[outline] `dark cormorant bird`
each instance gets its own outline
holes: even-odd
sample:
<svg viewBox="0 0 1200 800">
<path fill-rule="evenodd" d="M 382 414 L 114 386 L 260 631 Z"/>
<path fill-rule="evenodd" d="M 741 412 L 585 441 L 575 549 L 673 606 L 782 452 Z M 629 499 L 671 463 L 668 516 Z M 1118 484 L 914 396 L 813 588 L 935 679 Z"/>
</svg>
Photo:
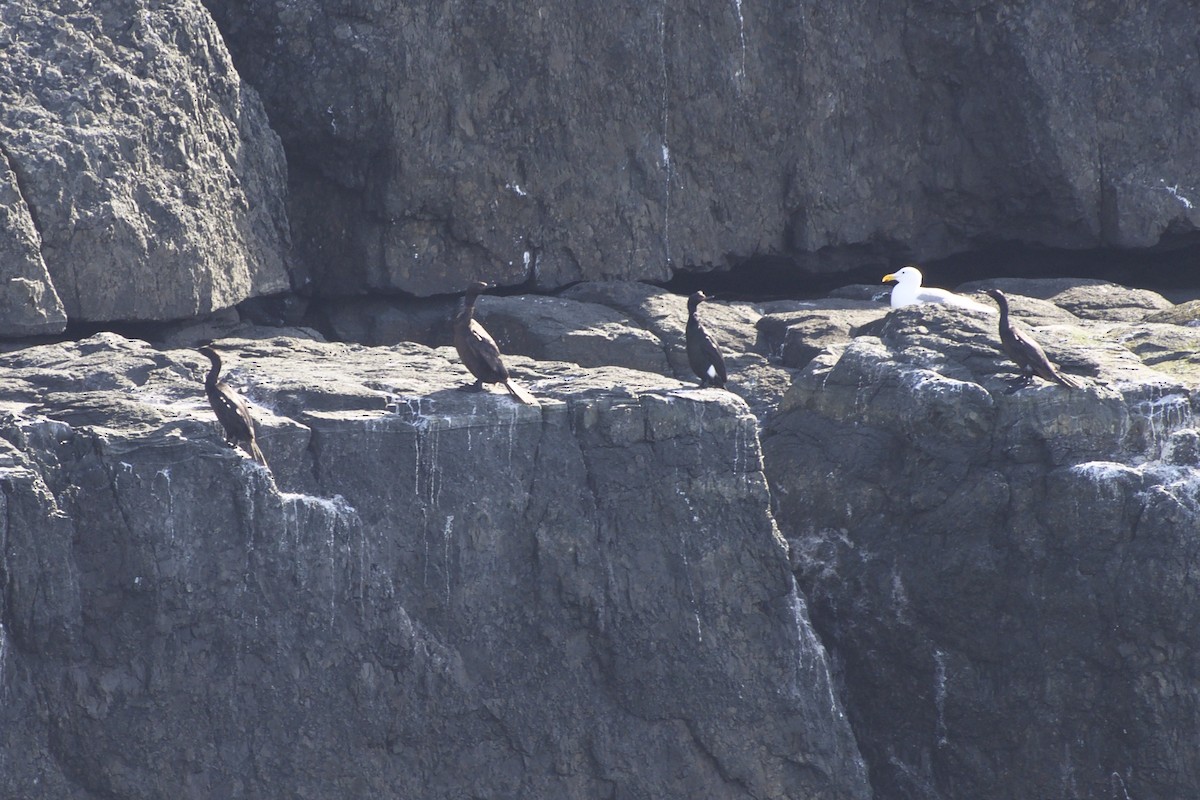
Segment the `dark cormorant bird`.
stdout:
<svg viewBox="0 0 1200 800">
<path fill-rule="evenodd" d="M 990 289 L 986 293 L 997 301 L 1000 310 L 999 333 L 1003 351 L 1020 368 L 1021 378 L 1011 387 L 1010 392 L 1029 384 L 1035 375 L 1070 389 L 1082 388 L 1081 384 L 1069 376 L 1061 374 L 1051 363 L 1041 347 L 1028 332 L 1010 321 L 1007 298 L 1000 289 Z"/>
<path fill-rule="evenodd" d="M 526 390 L 511 380 L 495 341 L 474 317 L 474 307 L 478 295 L 490 286 L 482 281 L 475 281 L 467 289 L 462 307 L 453 319 L 453 335 L 455 347 L 463 363 L 476 379 L 475 384 L 462 387 L 463 390 L 481 391 L 484 383 L 502 383 L 517 400 L 529 405 L 539 405 L 538 401 Z"/>
<path fill-rule="evenodd" d="M 222 365 L 219 355 L 210 345 L 199 347 L 199 352 L 207 357 L 212 365 L 205 379 L 205 392 L 212 408 L 224 430 L 226 443 L 232 446 L 240 446 L 262 466 L 267 467 L 267 462 L 256 441 L 254 423 L 246 403 L 232 388 L 218 378 Z"/>
<path fill-rule="evenodd" d="M 709 298 L 702 291 L 697 291 L 688 298 L 688 318 L 686 328 L 686 348 L 689 365 L 698 377 L 702 388 L 711 385 L 724 388 L 727 375 L 722 355 L 696 316 L 698 304 Z"/>
</svg>

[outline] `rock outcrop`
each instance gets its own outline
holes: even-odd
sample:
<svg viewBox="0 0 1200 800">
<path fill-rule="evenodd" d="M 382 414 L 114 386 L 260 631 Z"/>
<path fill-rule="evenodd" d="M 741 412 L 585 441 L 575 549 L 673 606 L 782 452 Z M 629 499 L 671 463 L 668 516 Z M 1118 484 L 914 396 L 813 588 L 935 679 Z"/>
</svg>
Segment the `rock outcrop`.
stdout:
<svg viewBox="0 0 1200 800">
<path fill-rule="evenodd" d="M 675 269 L 719 269 L 749 257 L 775 255 L 804 269 L 831 270 L 891 259 L 930 259 L 1000 241 L 1073 248 L 1150 246 L 1200 227 L 1200 107 L 1194 94 L 1200 75 L 1194 44 L 1200 12 L 1190 0 L 1096 9 L 1058 0 L 1034 6 L 987 6 L 960 1 L 932 6 L 776 2 L 609 3 L 598 17 L 590 7 L 534 5 L 513 0 L 452 1 L 433 8 L 350 0 L 334 8 L 319 0 L 207 0 L 243 75 L 260 90 L 289 155 L 298 258 L 324 293 L 392 289 L 422 295 L 458 291 L 481 273 L 502 284 L 553 288 L 588 279 L 666 279 Z"/>
<path fill-rule="evenodd" d="M 684 299 L 643 285 L 582 283 L 551 303 L 523 297 L 488 298 L 516 377 L 543 398 L 535 409 L 500 395 L 457 392 L 469 380 L 448 347 L 336 345 L 227 322 L 171 332 L 175 344 L 223 331 L 232 381 L 256 406 L 273 478 L 224 445 L 200 391 L 201 356 L 105 334 L 76 343 L 23 348 L 0 357 L 0 688 L 0 795 L 89 799 L 106 796 L 305 794 L 564 797 L 1005 798 L 1014 796 L 1180 798 L 1200 779 L 1194 736 L 1196 620 L 1191 538 L 1200 527 L 1200 431 L 1195 420 L 1196 336 L 1186 307 L 1107 283 L 993 281 L 1057 364 L 1086 384 L 1074 391 L 1041 382 L 1010 392 L 1015 369 L 999 351 L 995 317 L 933 306 L 894 310 L 863 300 L 875 287 L 815 302 L 705 303 L 706 324 L 728 349 L 732 392 L 696 389 L 680 360 Z M 580 358 L 649 361 L 673 375 L 544 360 L 555 346 Z"/>
<path fill-rule="evenodd" d="M 272 476 L 223 444 L 201 392 L 202 356 L 104 334 L 75 343 L 26 348 L 0 357 L 0 695 L 0 795 L 7 797 L 523 797 L 863 798 L 871 792 L 823 650 L 813 634 L 771 514 L 753 418 L 734 395 L 632 370 L 509 359 L 516 376 L 543 398 L 540 409 L 519 405 L 503 394 L 455 391 L 467 376 L 449 350 L 407 345 L 378 349 L 291 338 L 225 340 L 229 381 L 254 403 Z"/>
<path fill-rule="evenodd" d="M 608 365 L 668 374 L 690 384 L 697 381 L 687 362 L 685 350 L 686 297 L 643 283 L 610 281 L 577 283 L 553 299 L 530 294 L 507 297 L 481 296 L 476 314 L 505 352 L 540 359 L 568 360 L 585 366 Z M 765 303 L 719 302 L 703 307 L 701 315 L 725 357 L 733 389 L 759 418 L 771 413 L 791 382 L 791 374 L 772 358 L 779 345 L 759 330 L 765 315 L 779 315 L 815 304 L 795 301 L 774 301 Z M 431 300 L 376 300 L 364 303 L 350 300 L 327 306 L 325 323 L 338 337 L 373 344 L 393 344 L 412 340 L 436 347 L 452 342 L 448 323 L 453 304 Z M 886 309 L 878 304 L 861 303 L 859 307 L 872 311 L 866 318 L 878 319 Z"/>
<path fill-rule="evenodd" d="M 41 254 L 41 241 L 27 205 L 21 195 L 16 179 L 2 148 L 0 148 L 0 336 L 22 337 L 61 332 L 66 326 L 65 311 L 51 281 Z"/>
<path fill-rule="evenodd" d="M 0 282 L 0 335 L 19 336 L 63 330 L 66 323 L 182 319 L 227 307 L 249 297 L 288 289 L 289 232 L 285 205 L 286 165 L 278 137 L 272 132 L 257 94 L 241 82 L 212 18 L 197 0 L 165 4 L 134 0 L 52 4 L 15 0 L 0 7 Z"/>
<path fill-rule="evenodd" d="M 1051 7 L 979 10 L 961 1 L 945 9 L 823 9 L 792 3 L 610 4 L 600 20 L 588 9 L 534 7 L 508 0 L 425 8 L 351 0 L 334 8 L 319 0 L 190 0 L 165 6 L 140 0 L 58 4 L 13 0 L 0 9 L 0 268 L 0 335 L 25 336 L 80 323 L 177 320 L 291 288 L 328 297 L 384 291 L 424 297 L 458 292 L 474 277 L 541 292 L 586 280 L 665 280 L 682 270 L 720 269 L 766 257 L 795 271 L 831 271 L 902 258 L 933 259 L 999 241 L 1066 248 L 1192 246 L 1200 218 L 1198 106 L 1193 99 L 1200 72 L 1190 35 L 1198 10 L 1186 0 L 1096 14 L 1057 0 Z"/>
<path fill-rule="evenodd" d="M 1200 435 L 1195 414 L 1197 385 L 1192 328 L 1128 320 L 1136 302 L 1148 317 L 1163 301 L 1107 285 L 1026 284 L 1031 295 L 1065 298 L 1078 317 L 1032 328 L 1052 358 L 1087 385 L 1077 392 L 1040 381 L 1010 394 L 1015 369 L 998 351 L 994 318 L 932 306 L 894 310 L 866 333 L 831 343 L 808 362 L 763 434 L 765 462 L 779 519 L 822 639 L 844 663 L 849 714 L 870 769 L 876 798 L 1131 797 L 1158 800 L 1188 796 L 1200 782 L 1195 735 L 1195 663 L 1200 646 L 1193 539 L 1200 528 Z M 1009 286 L 1015 315 L 1055 316 Z"/>
</svg>

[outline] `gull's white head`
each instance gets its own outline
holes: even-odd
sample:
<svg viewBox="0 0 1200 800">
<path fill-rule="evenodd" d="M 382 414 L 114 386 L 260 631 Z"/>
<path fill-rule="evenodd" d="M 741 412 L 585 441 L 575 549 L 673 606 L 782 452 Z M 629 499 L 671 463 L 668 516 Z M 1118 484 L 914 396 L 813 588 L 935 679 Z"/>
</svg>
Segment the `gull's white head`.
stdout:
<svg viewBox="0 0 1200 800">
<path fill-rule="evenodd" d="M 882 282 L 895 281 L 901 286 L 910 287 L 921 287 L 923 275 L 916 266 L 908 265 L 898 270 L 894 273 L 889 273 L 882 278 Z"/>
</svg>

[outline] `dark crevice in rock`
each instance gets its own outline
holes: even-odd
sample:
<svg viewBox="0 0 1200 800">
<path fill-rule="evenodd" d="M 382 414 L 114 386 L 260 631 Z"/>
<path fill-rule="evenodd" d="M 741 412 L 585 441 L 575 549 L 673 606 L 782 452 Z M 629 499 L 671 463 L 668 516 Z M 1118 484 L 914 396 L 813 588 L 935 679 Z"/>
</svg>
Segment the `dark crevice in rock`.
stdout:
<svg viewBox="0 0 1200 800">
<path fill-rule="evenodd" d="M 1100 249 L 1070 250 L 1029 246 L 1014 242 L 995 243 L 950 257 L 920 263 L 927 285 L 951 287 L 967 282 L 1004 278 L 1042 278 L 1065 277 L 1107 280 L 1125 286 L 1159 291 L 1175 301 L 1200 297 L 1200 233 L 1183 233 L 1165 237 L 1160 247 L 1135 250 Z M 747 258 L 726 271 L 699 272 L 678 269 L 672 280 L 655 284 L 682 295 L 700 289 L 727 300 L 807 299 L 821 297 L 838 288 L 852 284 L 880 284 L 881 277 L 909 260 L 903 257 L 860 259 L 858 265 L 830 273 L 805 269 L 800 263 L 801 257 L 774 255 Z"/>
</svg>

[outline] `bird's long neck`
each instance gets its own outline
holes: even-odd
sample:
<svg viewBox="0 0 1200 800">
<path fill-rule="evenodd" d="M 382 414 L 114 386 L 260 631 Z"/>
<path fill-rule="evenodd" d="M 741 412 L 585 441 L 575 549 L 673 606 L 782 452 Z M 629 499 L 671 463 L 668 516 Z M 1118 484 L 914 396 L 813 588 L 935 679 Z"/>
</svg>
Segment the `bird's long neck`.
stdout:
<svg viewBox="0 0 1200 800">
<path fill-rule="evenodd" d="M 215 387 L 218 382 L 218 378 L 222 365 L 218 356 L 214 353 L 209 352 L 204 354 L 209 358 L 211 365 L 210 369 L 206 376 L 205 383 L 206 387 Z"/>
<path fill-rule="evenodd" d="M 475 305 L 479 292 L 470 289 L 465 295 L 462 308 L 458 314 L 461 319 L 469 320 L 473 319 L 474 315 Z"/>
<path fill-rule="evenodd" d="M 999 322 L 1002 327 L 1007 327 L 1009 323 L 1009 310 L 1006 298 L 1002 297 L 995 297 L 999 308 L 1000 319 Z"/>
</svg>

